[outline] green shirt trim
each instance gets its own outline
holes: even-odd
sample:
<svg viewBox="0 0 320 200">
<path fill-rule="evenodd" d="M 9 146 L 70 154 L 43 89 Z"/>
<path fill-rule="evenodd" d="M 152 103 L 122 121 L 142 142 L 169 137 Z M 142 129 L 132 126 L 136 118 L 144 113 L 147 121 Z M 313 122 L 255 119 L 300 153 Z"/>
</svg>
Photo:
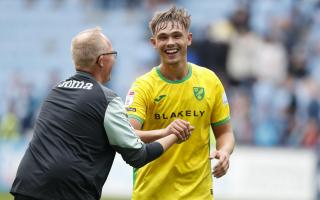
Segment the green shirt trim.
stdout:
<svg viewBox="0 0 320 200">
<path fill-rule="evenodd" d="M 192 73 L 192 68 L 190 64 L 188 62 L 187 66 L 188 64 L 188 73 L 183 79 L 179 80 L 170 80 L 163 76 L 163 75 L 160 70 L 160 65 L 156 67 L 156 71 L 160 78 L 164 81 L 169 83 L 176 84 L 181 83 L 187 80 L 191 77 Z"/>
<path fill-rule="evenodd" d="M 138 173 L 138 169 L 134 168 L 133 169 L 133 187 L 135 185 L 137 173 Z"/>
<path fill-rule="evenodd" d="M 144 122 L 144 120 L 143 119 L 136 115 L 131 114 L 129 115 L 128 116 L 129 120 L 131 118 L 138 120 L 141 124 L 142 126 Z"/>
<path fill-rule="evenodd" d="M 230 121 L 230 120 L 231 119 L 229 115 L 228 117 L 220 121 L 214 123 L 210 123 L 214 126 L 218 126 L 226 123 Z"/>
</svg>

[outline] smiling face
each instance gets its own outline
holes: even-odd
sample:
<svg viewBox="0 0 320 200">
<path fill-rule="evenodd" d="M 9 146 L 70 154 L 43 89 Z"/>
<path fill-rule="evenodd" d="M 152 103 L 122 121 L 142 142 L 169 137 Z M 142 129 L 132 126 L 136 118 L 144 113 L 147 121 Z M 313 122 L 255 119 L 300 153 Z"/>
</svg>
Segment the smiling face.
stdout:
<svg viewBox="0 0 320 200">
<path fill-rule="evenodd" d="M 192 34 L 183 27 L 179 22 L 173 21 L 165 21 L 157 25 L 155 34 L 150 39 L 153 46 L 157 49 L 160 56 L 161 62 L 164 65 L 181 65 L 187 63 L 187 46 L 191 45 L 192 39 Z"/>
</svg>

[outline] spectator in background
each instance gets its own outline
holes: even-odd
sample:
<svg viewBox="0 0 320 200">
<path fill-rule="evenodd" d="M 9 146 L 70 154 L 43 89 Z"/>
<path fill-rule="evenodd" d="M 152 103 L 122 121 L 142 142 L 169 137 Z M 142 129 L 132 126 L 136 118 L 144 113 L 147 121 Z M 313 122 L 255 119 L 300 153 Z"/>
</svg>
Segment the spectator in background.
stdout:
<svg viewBox="0 0 320 200">
<path fill-rule="evenodd" d="M 120 153 L 125 161 L 134 167 L 139 168 L 158 157 L 178 140 L 172 130 L 178 130 L 185 140 L 190 136 L 191 126 L 183 120 L 177 120 L 168 125 L 163 131 L 167 136 L 149 144 L 144 144 L 135 133 L 127 118 L 121 99 L 112 91 L 102 85 L 110 79 L 112 67 L 114 63 L 117 52 L 113 50 L 112 44 L 99 28 L 94 28 L 82 32 L 73 38 L 71 48 L 73 60 L 77 73 L 68 79 L 61 82 L 53 88 L 44 102 L 37 120 L 32 140 L 19 166 L 17 174 L 10 192 L 15 196 L 15 200 L 47 199 L 74 200 L 100 199 L 101 191 L 112 165 L 116 152 Z"/>
<path fill-rule="evenodd" d="M 149 24 L 152 35 L 150 40 L 153 46 L 158 52 L 160 59 L 160 65 L 154 68 L 149 72 L 136 80 L 128 93 L 126 104 L 131 123 L 143 141 L 151 142 L 164 136 L 160 131 L 175 119 L 180 117 L 190 122 L 195 128 L 193 135 L 188 142 L 176 146 L 170 151 L 164 154 L 160 159 L 134 171 L 134 183 L 133 200 L 148 199 L 176 199 L 195 199 L 208 200 L 213 198 L 211 173 L 218 178 L 226 174 L 229 167 L 229 158 L 233 150 L 235 143 L 232 127 L 230 121 L 229 104 L 222 84 L 216 74 L 210 70 L 191 63 L 187 61 L 187 49 L 191 44 L 193 34 L 189 32 L 190 16 L 186 10 L 173 7 L 168 10 L 156 13 Z M 212 151 L 211 158 L 219 159 L 215 167 L 210 165 L 209 156 L 209 134 L 212 127 L 216 140 L 216 151 Z"/>
<path fill-rule="evenodd" d="M 19 138 L 19 126 L 18 119 L 16 113 L 16 111 L 15 102 L 9 102 L 8 110 L 0 120 L 0 139 L 9 140 L 15 139 Z"/>
<path fill-rule="evenodd" d="M 227 59 L 226 69 L 227 67 L 227 73 L 232 85 L 243 85 L 247 87 L 251 87 L 253 82 L 255 79 L 255 68 L 258 67 L 257 64 L 256 58 L 260 48 L 262 41 L 260 37 L 251 31 L 248 23 L 249 21 L 249 14 L 247 8 L 239 8 L 234 14 L 231 20 L 232 24 L 236 31 L 236 33 L 232 39 L 230 43 L 230 47 Z"/>
<path fill-rule="evenodd" d="M 273 34 L 271 29 L 271 32 L 266 35 L 261 42 L 259 50 L 256 54 L 256 56 L 253 70 L 255 79 L 259 81 L 266 81 L 277 86 L 281 84 L 286 80 L 288 71 L 287 56 L 286 50 L 283 44 L 279 42 L 279 39 Z"/>
<path fill-rule="evenodd" d="M 231 107 L 232 122 L 234 129 L 235 131 L 236 129 L 236 141 L 239 143 L 249 145 L 253 143 L 253 135 L 251 119 L 251 112 L 250 107 L 251 109 L 252 103 L 250 98 L 250 94 L 246 88 L 238 88 L 231 92 L 232 96 L 231 97 L 232 100 Z"/>
</svg>

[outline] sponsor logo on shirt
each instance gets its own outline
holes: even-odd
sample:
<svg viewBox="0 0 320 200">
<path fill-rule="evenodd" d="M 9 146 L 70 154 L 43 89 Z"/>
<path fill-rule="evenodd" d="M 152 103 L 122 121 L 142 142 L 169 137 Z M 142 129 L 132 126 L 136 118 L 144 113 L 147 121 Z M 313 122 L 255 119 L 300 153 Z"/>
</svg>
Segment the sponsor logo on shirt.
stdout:
<svg viewBox="0 0 320 200">
<path fill-rule="evenodd" d="M 136 108 L 128 107 L 126 107 L 126 110 L 129 111 L 136 112 Z"/>
<path fill-rule="evenodd" d="M 69 80 L 67 81 L 63 81 L 57 85 L 57 87 L 62 88 L 78 89 L 82 89 L 91 90 L 93 87 L 93 83 L 81 81 L 73 80 Z"/>
<path fill-rule="evenodd" d="M 167 96 L 168 95 L 160 95 L 160 96 L 154 99 L 154 102 L 157 104 Z"/>
<path fill-rule="evenodd" d="M 205 113 L 205 111 L 190 110 L 186 110 L 184 111 L 175 112 L 167 113 L 155 113 L 154 116 L 155 119 L 169 119 L 174 118 L 191 117 L 203 117 Z"/>
<path fill-rule="evenodd" d="M 193 87 L 193 91 L 195 96 L 197 100 L 201 101 L 204 97 L 205 95 L 205 91 L 203 87 Z"/>
</svg>

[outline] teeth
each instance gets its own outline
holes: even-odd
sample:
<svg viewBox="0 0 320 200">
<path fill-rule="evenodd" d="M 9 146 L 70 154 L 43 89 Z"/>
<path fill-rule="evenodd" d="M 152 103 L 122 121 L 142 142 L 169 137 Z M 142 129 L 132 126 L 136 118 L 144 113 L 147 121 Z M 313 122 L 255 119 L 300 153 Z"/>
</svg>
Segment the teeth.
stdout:
<svg viewBox="0 0 320 200">
<path fill-rule="evenodd" d="M 173 49 L 171 50 L 166 50 L 166 53 L 171 54 L 177 53 L 179 51 L 177 49 Z"/>
</svg>

